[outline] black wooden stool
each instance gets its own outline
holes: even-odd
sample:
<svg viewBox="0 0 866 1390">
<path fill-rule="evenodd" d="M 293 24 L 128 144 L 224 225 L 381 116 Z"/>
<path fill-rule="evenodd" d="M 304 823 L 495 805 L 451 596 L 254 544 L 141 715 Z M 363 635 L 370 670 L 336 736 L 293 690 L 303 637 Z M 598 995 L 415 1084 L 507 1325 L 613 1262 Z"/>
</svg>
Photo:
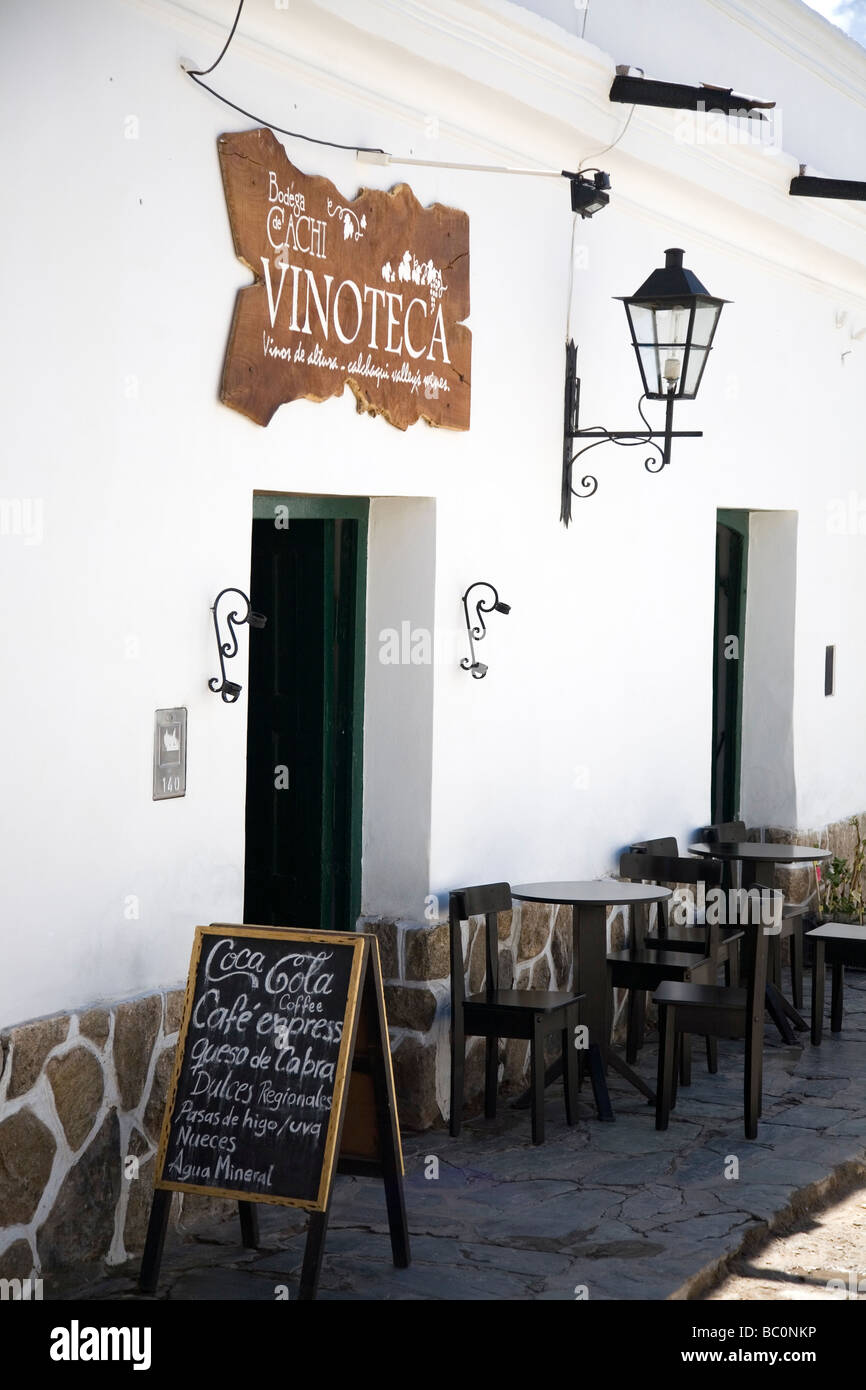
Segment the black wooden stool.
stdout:
<svg viewBox="0 0 866 1390">
<path fill-rule="evenodd" d="M 842 1027 L 844 969 L 845 965 L 866 968 L 866 926 L 835 922 L 826 922 L 805 934 L 813 945 L 812 978 L 811 1038 L 813 1046 L 822 1042 L 826 963 L 832 965 L 831 1033 L 839 1033 Z"/>
</svg>

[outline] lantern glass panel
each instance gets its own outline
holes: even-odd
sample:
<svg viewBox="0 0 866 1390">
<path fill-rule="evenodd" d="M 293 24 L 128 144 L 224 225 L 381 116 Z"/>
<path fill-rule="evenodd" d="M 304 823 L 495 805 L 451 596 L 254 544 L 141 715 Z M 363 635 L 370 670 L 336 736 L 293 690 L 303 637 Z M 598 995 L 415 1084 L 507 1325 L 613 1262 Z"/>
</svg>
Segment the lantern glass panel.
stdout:
<svg viewBox="0 0 866 1390">
<path fill-rule="evenodd" d="M 664 389 L 660 384 L 663 365 L 663 361 L 656 346 L 652 344 L 645 344 L 638 347 L 638 353 L 646 394 L 654 394 Z"/>
<path fill-rule="evenodd" d="M 692 339 L 693 343 L 701 347 L 710 346 L 722 305 L 711 303 L 700 303 L 696 306 Z"/>
<path fill-rule="evenodd" d="M 634 339 L 637 344 L 655 342 L 656 338 L 655 321 L 655 315 L 652 309 L 644 305 L 626 302 L 626 307 L 630 322 Z"/>
<path fill-rule="evenodd" d="M 697 392 L 706 362 L 709 349 L 697 347 L 692 347 L 689 353 L 684 379 L 681 384 L 681 395 L 687 398 L 693 398 Z"/>
<path fill-rule="evenodd" d="M 659 308 L 654 311 L 658 344 L 683 346 L 687 343 L 690 320 L 690 307 L 686 305 L 677 305 L 668 307 Z"/>
<path fill-rule="evenodd" d="M 626 305 L 647 395 L 665 398 L 672 388 L 679 394 L 683 394 L 685 389 L 683 378 L 685 355 L 691 338 L 692 308 L 691 304 L 638 304 L 626 301 Z"/>
</svg>

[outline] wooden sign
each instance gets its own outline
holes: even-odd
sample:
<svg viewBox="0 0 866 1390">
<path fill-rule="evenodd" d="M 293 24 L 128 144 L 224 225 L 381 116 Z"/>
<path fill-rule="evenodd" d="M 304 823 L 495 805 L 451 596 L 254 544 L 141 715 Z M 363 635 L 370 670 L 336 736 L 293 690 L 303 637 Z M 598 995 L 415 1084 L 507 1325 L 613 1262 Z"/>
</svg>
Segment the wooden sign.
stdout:
<svg viewBox="0 0 866 1390">
<path fill-rule="evenodd" d="M 373 936 L 214 924 L 196 931 L 176 1056 L 156 1162 L 154 1202 L 140 1280 L 142 1289 L 155 1291 L 171 1191 L 194 1192 L 240 1200 L 244 1244 L 258 1244 L 253 1203 L 265 1202 L 300 1207 L 315 1214 L 302 1276 L 302 1297 L 314 1297 L 334 1177 L 339 1170 L 384 1178 L 395 1263 L 408 1265 L 408 1241 L 402 1190 L 402 1159 L 377 939 Z"/>
<path fill-rule="evenodd" d="M 220 136 L 218 150 L 236 255 L 253 273 L 256 283 L 238 292 L 223 373 L 220 399 L 265 426 L 280 404 L 302 398 L 323 401 L 351 386 L 360 412 L 379 414 L 402 430 L 422 417 L 433 425 L 469 429 L 471 334 L 462 321 L 469 315 L 469 221 L 466 213 L 437 204 L 425 210 L 405 183 L 386 193 L 364 189 L 351 202 L 326 178 L 306 175 L 293 166 L 270 129 Z"/>
</svg>

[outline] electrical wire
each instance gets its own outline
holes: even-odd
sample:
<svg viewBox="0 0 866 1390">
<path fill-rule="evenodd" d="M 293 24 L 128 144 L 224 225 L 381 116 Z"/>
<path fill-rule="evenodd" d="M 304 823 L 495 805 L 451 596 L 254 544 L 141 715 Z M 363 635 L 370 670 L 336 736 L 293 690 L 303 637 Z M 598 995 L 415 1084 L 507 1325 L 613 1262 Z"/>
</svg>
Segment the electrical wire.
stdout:
<svg viewBox="0 0 866 1390">
<path fill-rule="evenodd" d="M 239 3 L 235 18 L 223 48 L 215 61 L 209 68 L 202 70 L 189 71 L 188 75 L 194 77 L 199 77 L 207 75 L 213 71 L 221 62 L 231 43 L 237 28 L 243 8 L 245 0 L 239 0 Z"/>
<path fill-rule="evenodd" d="M 196 74 L 188 72 L 195 82 L 222 102 L 247 118 L 274 131 L 302 141 L 338 149 L 361 153 L 383 154 L 386 152 L 378 147 L 367 147 L 327 140 L 280 127 L 248 111 L 230 100 L 201 81 Z"/>
<path fill-rule="evenodd" d="M 576 234 L 578 217 L 577 213 L 572 213 L 572 226 L 568 287 L 566 299 L 566 343 L 571 336 L 571 319 L 573 304 L 574 274 L 574 261 L 576 245 Z"/>
<path fill-rule="evenodd" d="M 628 129 L 636 108 L 637 103 L 634 103 L 631 107 L 625 122 L 621 130 L 613 142 L 603 149 L 585 157 L 578 166 L 578 173 L 581 172 L 588 159 L 593 159 L 605 154 L 617 146 L 624 137 Z M 645 70 L 639 67 L 635 67 L 635 71 L 640 73 L 641 77 L 645 76 Z"/>
<path fill-rule="evenodd" d="M 564 171 L 499 166 L 466 164 L 418 159 L 390 154 L 380 147 L 373 147 L 328 140 L 278 126 L 235 103 L 202 80 L 220 65 L 234 39 L 246 0 L 240 0 L 227 38 L 217 58 L 208 68 L 197 70 L 185 68 L 186 74 L 199 86 L 221 102 L 248 119 L 291 138 L 327 147 L 357 153 L 383 156 L 381 163 L 393 163 L 479 172 L 501 173 L 560 178 Z M 612 144 L 596 154 L 586 156 L 577 168 L 579 173 L 589 158 L 595 158 L 613 148 L 624 136 L 635 109 L 633 105 L 623 129 Z M 584 30 L 588 8 L 584 14 Z"/>
<path fill-rule="evenodd" d="M 586 156 L 581 162 L 578 167 L 578 173 L 582 172 L 584 166 L 589 159 L 595 159 L 607 153 L 618 145 L 625 135 L 635 111 L 637 103 L 633 104 L 623 127 L 613 142 L 603 149 Z"/>
<path fill-rule="evenodd" d="M 225 43 L 219 55 L 209 68 L 202 70 L 185 69 L 187 75 L 199 86 L 246 118 L 287 136 L 311 143 L 349 151 L 377 154 L 385 154 L 383 150 L 377 147 L 366 147 L 327 140 L 277 126 L 250 112 L 232 101 L 201 80 L 203 76 L 210 74 L 219 66 L 229 48 L 236 31 L 243 9 L 245 0 L 240 0 L 234 20 Z"/>
</svg>

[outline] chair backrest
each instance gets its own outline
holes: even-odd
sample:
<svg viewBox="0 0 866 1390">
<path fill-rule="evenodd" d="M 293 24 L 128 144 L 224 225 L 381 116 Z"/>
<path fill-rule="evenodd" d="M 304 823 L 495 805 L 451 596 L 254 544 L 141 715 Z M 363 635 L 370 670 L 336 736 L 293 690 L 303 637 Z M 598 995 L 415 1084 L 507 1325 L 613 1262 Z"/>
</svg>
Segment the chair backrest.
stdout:
<svg viewBox="0 0 866 1390">
<path fill-rule="evenodd" d="M 474 916 L 485 916 L 486 993 L 491 996 L 498 987 L 498 913 L 512 910 L 511 888 L 507 882 L 498 883 L 474 886 L 452 891 L 449 895 L 449 916 L 452 1008 L 456 1008 L 465 996 L 463 947 L 462 942 L 462 922 Z"/>
<path fill-rule="evenodd" d="M 738 843 L 747 841 L 748 833 L 745 822 L 739 820 L 713 824 L 703 827 L 698 833 L 698 841 L 709 844 L 720 843 Z M 742 880 L 742 867 L 738 862 L 726 861 L 723 876 L 723 886 L 727 889 L 740 887 Z"/>
<path fill-rule="evenodd" d="M 620 876 L 625 879 L 655 883 L 665 886 L 692 884 L 703 884 L 708 889 L 719 887 L 722 883 L 723 865 L 716 859 L 700 859 L 693 856 L 670 856 L 638 852 L 622 854 L 620 861 Z M 720 935 L 718 920 L 711 920 L 703 924 L 705 947 L 708 955 L 714 959 L 718 956 Z M 670 925 L 670 899 L 658 905 L 658 929 L 660 936 L 667 937 Z"/>
<path fill-rule="evenodd" d="M 628 852 L 634 854 L 649 854 L 667 856 L 679 856 L 679 849 L 676 837 L 671 836 L 647 840 L 630 845 Z"/>
<path fill-rule="evenodd" d="M 728 822 L 711 824 L 702 828 L 698 833 L 697 840 L 709 844 L 723 842 L 732 843 L 745 842 L 749 836 L 745 822 L 737 820 Z"/>
<path fill-rule="evenodd" d="M 637 852 L 622 854 L 620 861 L 620 877 L 631 880 L 666 884 L 692 884 L 705 883 L 708 887 L 721 885 L 722 866 L 719 860 L 684 856 L 653 854 Z"/>
</svg>

